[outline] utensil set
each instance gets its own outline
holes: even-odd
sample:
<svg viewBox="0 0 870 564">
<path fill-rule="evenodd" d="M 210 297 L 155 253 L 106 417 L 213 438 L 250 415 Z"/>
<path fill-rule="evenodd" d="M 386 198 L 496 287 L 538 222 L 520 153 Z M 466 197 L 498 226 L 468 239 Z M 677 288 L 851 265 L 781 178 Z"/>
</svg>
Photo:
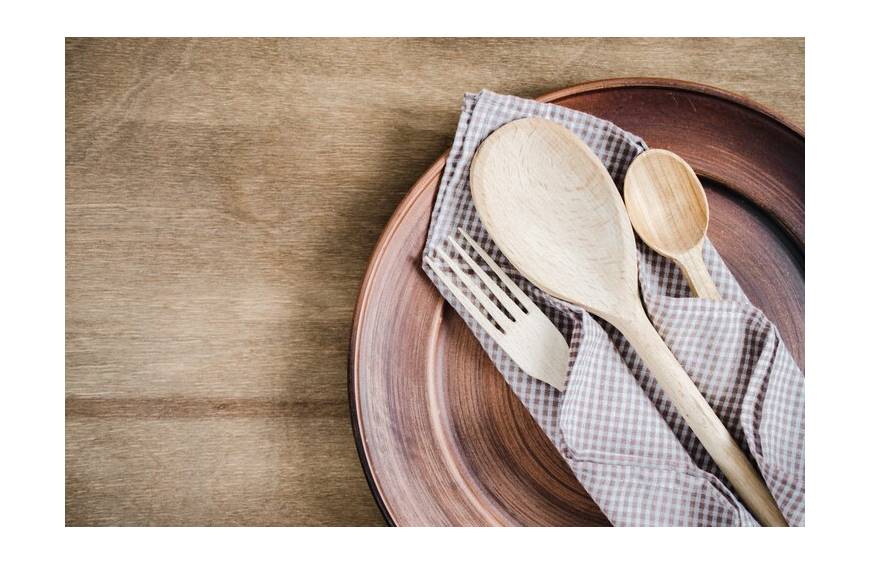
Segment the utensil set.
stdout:
<svg viewBox="0 0 870 564">
<path fill-rule="evenodd" d="M 719 300 L 719 295 L 700 254 L 710 214 L 702 186 L 688 164 L 668 151 L 650 150 L 636 158 L 625 179 L 625 203 L 600 159 L 579 138 L 562 126 L 541 118 L 525 118 L 501 126 L 481 144 L 472 163 L 470 175 L 471 190 L 475 205 L 486 229 L 504 255 L 531 282 L 549 294 L 583 308 L 610 323 L 626 337 L 686 422 L 749 508 L 764 525 L 787 525 L 763 480 L 649 321 L 639 297 L 636 247 L 632 226 L 650 247 L 680 264 L 697 296 Z M 435 261 L 425 259 L 434 272 L 483 328 L 526 373 L 563 390 L 569 350 L 561 334 L 467 233 L 460 231 L 463 241 L 475 252 L 496 277 L 489 275 L 453 237 L 435 252 L 466 288 L 461 290 Z"/>
</svg>

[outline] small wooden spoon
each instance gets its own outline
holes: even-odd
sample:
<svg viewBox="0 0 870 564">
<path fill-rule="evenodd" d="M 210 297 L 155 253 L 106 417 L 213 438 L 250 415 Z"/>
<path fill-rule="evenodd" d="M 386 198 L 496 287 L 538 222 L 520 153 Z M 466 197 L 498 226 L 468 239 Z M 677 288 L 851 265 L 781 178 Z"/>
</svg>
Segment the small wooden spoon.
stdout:
<svg viewBox="0 0 870 564">
<path fill-rule="evenodd" d="M 580 139 L 558 124 L 537 117 L 514 121 L 496 130 L 482 143 L 473 161 L 470 176 L 473 199 L 483 223 L 502 252 L 523 275 L 551 295 L 582 307 L 613 325 L 627 338 L 687 423 L 751 511 L 764 525 L 787 525 L 764 482 L 647 318 L 639 297 L 636 248 L 633 232 L 621 197 L 601 161 Z"/>
<path fill-rule="evenodd" d="M 721 300 L 720 295 L 703 261 L 702 248 L 709 221 L 709 207 L 703 187 L 691 167 L 680 157 L 672 152 L 660 149 L 651 149 L 636 158 L 628 169 L 624 184 L 624 198 L 629 217 L 635 230 L 644 242 L 660 254 L 672 259 L 679 265 L 696 296 L 713 300 Z"/>
</svg>

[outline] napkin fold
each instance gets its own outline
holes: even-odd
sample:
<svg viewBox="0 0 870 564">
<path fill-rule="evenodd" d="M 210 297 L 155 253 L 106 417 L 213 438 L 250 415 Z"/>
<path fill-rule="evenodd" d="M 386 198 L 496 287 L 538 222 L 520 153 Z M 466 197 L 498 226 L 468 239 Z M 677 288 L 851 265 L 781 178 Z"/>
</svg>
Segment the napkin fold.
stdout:
<svg viewBox="0 0 870 564">
<path fill-rule="evenodd" d="M 648 147 L 643 140 L 607 121 L 563 107 L 485 91 L 466 95 L 454 140 L 439 187 L 424 252 L 437 261 L 434 249 L 462 226 L 557 326 L 570 345 L 571 359 L 565 393 L 525 374 L 493 341 L 425 264 L 424 270 L 446 300 L 457 310 L 515 393 L 561 453 L 580 482 L 615 526 L 754 526 L 758 525 L 625 339 L 611 325 L 581 309 L 551 297 L 522 277 L 491 241 L 474 208 L 467 175 L 478 145 L 494 130 L 508 122 L 533 115 L 565 125 L 597 154 L 620 189 L 629 164 Z M 787 521 L 793 526 L 804 526 L 804 378 L 774 325 L 749 301 L 709 240 L 704 243 L 704 260 L 722 296 L 722 302 L 693 298 L 681 270 L 671 261 L 655 253 L 638 239 L 640 289 L 647 311 L 655 327 L 735 439 L 754 460 Z"/>
</svg>

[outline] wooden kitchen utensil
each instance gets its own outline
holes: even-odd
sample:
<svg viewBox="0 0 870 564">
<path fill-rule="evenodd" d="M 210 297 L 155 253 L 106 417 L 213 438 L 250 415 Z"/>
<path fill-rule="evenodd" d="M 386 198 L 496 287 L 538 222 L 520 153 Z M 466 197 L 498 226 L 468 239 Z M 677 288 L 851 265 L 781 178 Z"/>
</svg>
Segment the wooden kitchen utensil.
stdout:
<svg viewBox="0 0 870 564">
<path fill-rule="evenodd" d="M 681 157 L 667 150 L 651 149 L 635 158 L 628 170 L 624 184 L 624 198 L 629 217 L 634 228 L 643 241 L 658 253 L 674 260 L 682 270 L 696 296 L 713 300 L 721 300 L 720 295 L 704 263 L 702 251 L 709 220 L 709 208 L 704 189 L 694 171 Z"/>
<path fill-rule="evenodd" d="M 636 246 L 627 213 L 615 185 L 600 160 L 583 142 L 564 127 L 540 118 L 525 118 L 500 127 L 481 144 L 472 164 L 470 178 L 472 195 L 480 217 L 496 244 L 516 268 L 535 284 L 556 297 L 582 307 L 613 325 L 626 337 L 749 509 L 766 525 L 787 525 L 763 481 L 647 318 L 639 297 Z"/>
<path fill-rule="evenodd" d="M 507 290 L 503 289 L 453 237 L 448 237 L 445 246 L 436 248 L 436 254 L 462 283 L 458 285 L 437 262 L 428 256 L 424 260 L 438 277 L 484 330 L 525 373 L 554 387 L 563 393 L 565 389 L 570 353 L 566 340 L 553 323 L 468 234 L 460 227 L 459 232 L 464 240 L 485 263 Z M 469 274 L 463 269 L 469 266 L 474 274 Z M 451 258 L 451 251 L 457 256 Z"/>
</svg>

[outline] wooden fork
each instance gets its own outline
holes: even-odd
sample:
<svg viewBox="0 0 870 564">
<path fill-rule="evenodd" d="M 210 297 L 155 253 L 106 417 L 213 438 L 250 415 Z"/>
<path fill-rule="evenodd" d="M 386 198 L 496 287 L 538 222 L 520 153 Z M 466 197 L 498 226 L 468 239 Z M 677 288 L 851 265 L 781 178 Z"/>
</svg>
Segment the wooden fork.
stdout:
<svg viewBox="0 0 870 564">
<path fill-rule="evenodd" d="M 455 283 L 450 275 L 428 256 L 423 259 L 432 269 L 438 277 L 485 331 L 525 373 L 552 386 L 561 391 L 565 390 L 569 358 L 569 348 L 562 334 L 542 312 L 464 230 L 460 228 L 459 232 L 467 243 L 495 274 L 512 295 L 507 294 L 453 237 L 448 237 L 444 247 L 451 247 L 455 252 L 454 258 L 440 246 L 434 251 L 466 288 L 465 292 Z M 472 276 L 463 269 L 460 263 L 468 265 L 476 276 Z"/>
</svg>

